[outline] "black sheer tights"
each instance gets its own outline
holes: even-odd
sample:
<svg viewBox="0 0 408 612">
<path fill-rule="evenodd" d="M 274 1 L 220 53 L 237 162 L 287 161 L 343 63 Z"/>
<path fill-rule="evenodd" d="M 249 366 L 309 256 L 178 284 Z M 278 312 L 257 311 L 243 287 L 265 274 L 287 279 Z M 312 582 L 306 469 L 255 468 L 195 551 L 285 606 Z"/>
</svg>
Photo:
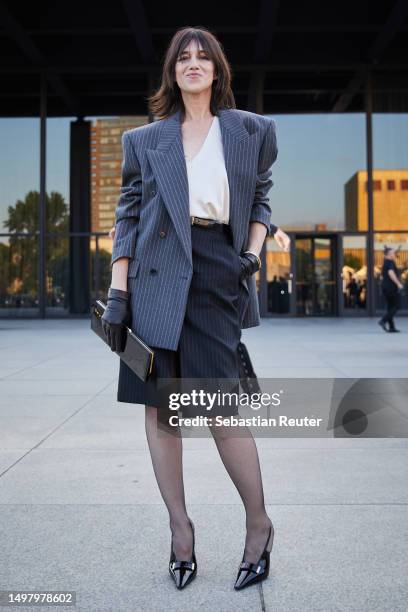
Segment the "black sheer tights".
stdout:
<svg viewBox="0 0 408 612">
<path fill-rule="evenodd" d="M 271 522 L 265 510 L 262 480 L 257 448 L 253 437 L 249 429 L 217 426 L 210 429 L 223 463 L 243 502 L 246 513 L 246 534 L 244 560 L 255 564 L 261 555 L 265 546 Z M 158 424 L 156 407 L 145 406 L 145 421 L 146 433 L 154 471 L 161 494 L 169 513 L 171 531 L 173 535 L 173 549 L 178 560 L 187 560 L 191 558 L 193 537 L 185 502 L 182 461 L 182 438 L 180 428 L 173 427 L 168 430 L 163 426 Z"/>
</svg>

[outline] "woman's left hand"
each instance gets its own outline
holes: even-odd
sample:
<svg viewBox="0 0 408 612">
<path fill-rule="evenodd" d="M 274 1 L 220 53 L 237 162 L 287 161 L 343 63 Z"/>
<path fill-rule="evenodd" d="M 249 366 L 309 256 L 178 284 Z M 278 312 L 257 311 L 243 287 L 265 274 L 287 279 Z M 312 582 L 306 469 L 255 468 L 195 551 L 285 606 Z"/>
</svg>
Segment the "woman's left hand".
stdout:
<svg viewBox="0 0 408 612">
<path fill-rule="evenodd" d="M 257 259 L 254 254 L 248 253 L 243 253 L 240 257 L 241 268 L 240 279 L 241 280 L 250 276 L 257 272 L 259 269 L 259 263 Z"/>
<path fill-rule="evenodd" d="M 290 245 L 290 237 L 283 231 L 279 227 L 274 235 L 274 238 L 283 251 L 289 251 Z"/>
</svg>

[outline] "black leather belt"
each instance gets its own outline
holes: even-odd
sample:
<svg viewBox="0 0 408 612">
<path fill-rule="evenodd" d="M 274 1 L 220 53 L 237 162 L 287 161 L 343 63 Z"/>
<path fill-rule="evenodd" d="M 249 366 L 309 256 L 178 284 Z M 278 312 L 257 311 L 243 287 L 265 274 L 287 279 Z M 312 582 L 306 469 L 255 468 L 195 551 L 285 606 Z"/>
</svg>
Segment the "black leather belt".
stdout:
<svg viewBox="0 0 408 612">
<path fill-rule="evenodd" d="M 192 225 L 199 225 L 203 227 L 211 227 L 215 225 L 228 225 L 214 219 L 202 218 L 195 216 L 190 216 L 191 224 Z"/>
</svg>

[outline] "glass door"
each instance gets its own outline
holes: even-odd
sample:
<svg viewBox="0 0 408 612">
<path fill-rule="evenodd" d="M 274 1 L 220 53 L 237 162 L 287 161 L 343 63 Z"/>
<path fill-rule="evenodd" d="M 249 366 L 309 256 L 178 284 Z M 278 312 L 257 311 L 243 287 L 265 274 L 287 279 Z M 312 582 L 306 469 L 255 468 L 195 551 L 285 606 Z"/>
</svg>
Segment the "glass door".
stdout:
<svg viewBox="0 0 408 612">
<path fill-rule="evenodd" d="M 267 314 L 276 315 L 289 315 L 291 310 L 292 279 L 293 275 L 291 271 L 291 253 L 283 251 L 277 244 L 273 237 L 267 237 L 265 253 L 266 270 L 265 274 L 266 290 L 265 301 Z"/>
<path fill-rule="evenodd" d="M 336 241 L 334 236 L 325 237 L 309 236 L 296 236 L 295 243 L 296 297 L 296 314 L 306 316 L 334 316 L 337 310 L 336 305 L 335 254 Z"/>
</svg>

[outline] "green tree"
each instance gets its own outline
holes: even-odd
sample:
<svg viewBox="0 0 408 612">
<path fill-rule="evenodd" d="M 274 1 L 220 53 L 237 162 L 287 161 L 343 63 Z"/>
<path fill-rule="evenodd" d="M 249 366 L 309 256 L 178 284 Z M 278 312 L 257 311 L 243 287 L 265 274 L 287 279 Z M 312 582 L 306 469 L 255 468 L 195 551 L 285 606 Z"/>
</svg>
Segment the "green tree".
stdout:
<svg viewBox="0 0 408 612">
<path fill-rule="evenodd" d="M 39 242 L 38 235 L 30 235 L 26 236 L 9 236 L 9 254 L 8 287 L 12 286 L 16 280 L 19 286 L 18 292 L 28 294 L 35 298 L 38 293 L 38 278 Z M 16 205 L 8 207 L 8 218 L 2 223 L 9 233 L 25 233 L 30 234 L 38 232 L 39 226 L 40 195 L 38 191 L 29 191 L 23 200 L 17 200 Z M 62 194 L 54 191 L 46 195 L 46 232 L 58 232 L 65 233 L 69 231 L 69 208 Z M 55 261 L 68 258 L 68 240 L 50 236 L 47 240 L 46 261 L 46 270 L 52 270 L 55 266 Z"/>
<path fill-rule="evenodd" d="M 25 236 L 10 236 L 8 244 L 0 244 L 0 296 L 11 292 L 16 295 L 28 294 L 34 301 L 38 296 L 39 226 L 39 217 L 40 195 L 38 191 L 29 191 L 23 200 L 18 200 L 15 205 L 8 207 L 8 217 L 3 223 L 7 232 L 28 234 Z M 55 305 L 57 299 L 67 307 L 69 275 L 69 255 L 70 241 L 68 236 L 69 230 L 69 207 L 60 193 L 54 191 L 46 195 L 46 233 L 58 233 L 62 236 L 46 236 L 46 269 L 49 279 L 47 291 L 47 304 L 51 306 Z M 111 278 L 110 265 L 111 254 L 101 248 L 99 252 L 100 272 L 100 292 L 107 290 Z M 92 271 L 95 267 L 95 254 L 92 252 Z"/>
</svg>

